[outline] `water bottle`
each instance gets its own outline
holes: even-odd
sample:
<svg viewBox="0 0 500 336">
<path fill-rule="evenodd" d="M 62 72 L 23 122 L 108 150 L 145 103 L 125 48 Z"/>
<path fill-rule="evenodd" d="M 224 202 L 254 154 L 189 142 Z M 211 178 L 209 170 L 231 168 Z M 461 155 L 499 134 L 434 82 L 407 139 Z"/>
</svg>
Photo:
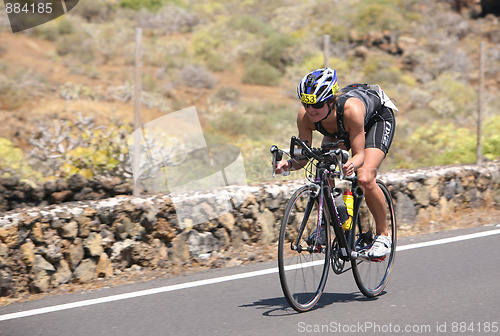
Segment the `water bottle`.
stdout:
<svg viewBox="0 0 500 336">
<path fill-rule="evenodd" d="M 349 217 L 346 205 L 344 201 L 343 197 L 341 197 L 342 194 L 340 189 L 340 191 L 335 197 L 335 202 L 337 209 L 340 221 L 342 223 L 342 227 L 348 220 L 349 222 Z"/>
<path fill-rule="evenodd" d="M 346 211 L 348 216 L 348 218 L 345 222 L 344 221 L 342 226 L 344 230 L 350 230 L 352 226 L 353 208 L 353 195 L 351 190 L 347 189 L 348 190 L 344 191 L 343 198 L 344 203 L 346 207 Z"/>
</svg>

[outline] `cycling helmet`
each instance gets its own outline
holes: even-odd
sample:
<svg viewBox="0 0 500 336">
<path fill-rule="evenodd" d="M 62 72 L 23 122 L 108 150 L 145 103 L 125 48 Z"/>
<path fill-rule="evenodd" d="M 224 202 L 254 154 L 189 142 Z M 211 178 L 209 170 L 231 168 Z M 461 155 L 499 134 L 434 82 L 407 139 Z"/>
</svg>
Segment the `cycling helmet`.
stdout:
<svg viewBox="0 0 500 336">
<path fill-rule="evenodd" d="M 325 101 L 332 97 L 339 89 L 337 78 L 336 71 L 330 68 L 324 68 L 320 69 L 317 69 L 303 77 L 297 88 L 297 94 L 302 103 L 307 104 L 314 104 Z"/>
</svg>

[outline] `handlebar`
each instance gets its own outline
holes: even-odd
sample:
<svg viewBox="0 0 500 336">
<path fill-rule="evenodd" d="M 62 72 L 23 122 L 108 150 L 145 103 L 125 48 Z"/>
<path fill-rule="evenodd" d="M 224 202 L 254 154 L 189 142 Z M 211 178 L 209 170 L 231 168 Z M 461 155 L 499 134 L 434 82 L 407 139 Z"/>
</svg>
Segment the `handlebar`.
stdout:
<svg viewBox="0 0 500 336">
<path fill-rule="evenodd" d="M 291 139 L 290 151 L 292 159 L 295 159 L 297 155 L 297 149 L 295 149 L 296 144 L 303 148 L 298 148 L 299 152 L 299 156 L 305 156 L 306 159 L 315 159 L 321 162 L 330 162 L 334 156 L 337 160 L 336 159 L 337 163 L 345 163 L 349 158 L 349 153 L 338 146 L 345 142 L 341 140 L 334 142 L 323 143 L 321 148 L 317 148 L 309 147 L 306 142 L 294 136 Z"/>
<path fill-rule="evenodd" d="M 273 156 L 273 178 L 275 175 L 275 169 L 277 162 L 282 160 L 283 153 L 287 153 L 294 161 L 309 160 L 314 159 L 320 162 L 338 165 L 345 163 L 349 158 L 349 153 L 338 147 L 345 142 L 341 140 L 334 142 L 323 143 L 321 148 L 310 147 L 307 143 L 299 138 L 292 136 L 289 151 L 280 149 L 275 145 L 271 146 L 270 151 Z M 341 179 L 344 177 L 341 169 L 339 169 Z M 289 171 L 282 174 L 285 175 L 289 175 Z"/>
</svg>

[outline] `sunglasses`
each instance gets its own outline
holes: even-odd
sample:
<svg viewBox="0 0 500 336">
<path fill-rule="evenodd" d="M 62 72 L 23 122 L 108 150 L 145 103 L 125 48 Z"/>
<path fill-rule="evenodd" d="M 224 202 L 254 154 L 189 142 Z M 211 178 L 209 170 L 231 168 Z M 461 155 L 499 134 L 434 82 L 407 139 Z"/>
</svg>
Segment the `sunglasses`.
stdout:
<svg viewBox="0 0 500 336">
<path fill-rule="evenodd" d="M 314 109 L 320 109 L 325 105 L 326 101 L 321 101 L 323 102 L 319 102 L 314 104 L 309 104 L 303 103 L 301 104 L 305 107 L 304 108 L 312 107 Z"/>
</svg>

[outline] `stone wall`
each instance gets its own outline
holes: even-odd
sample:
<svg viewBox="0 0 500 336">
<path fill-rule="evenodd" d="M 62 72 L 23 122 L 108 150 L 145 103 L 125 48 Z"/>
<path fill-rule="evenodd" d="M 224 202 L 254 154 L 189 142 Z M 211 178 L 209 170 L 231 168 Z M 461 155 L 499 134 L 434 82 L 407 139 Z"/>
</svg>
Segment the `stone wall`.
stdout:
<svg viewBox="0 0 500 336">
<path fill-rule="evenodd" d="M 47 205 L 73 201 L 94 200 L 103 199 L 120 195 L 128 195 L 132 194 L 132 185 L 117 178 L 99 178 L 87 179 L 78 173 L 66 179 L 60 179 L 47 181 L 43 184 L 38 184 L 28 181 L 23 181 L 16 177 L 0 178 L 0 213 L 18 208 L 22 208 Z"/>
<path fill-rule="evenodd" d="M 99 277 L 111 277 L 132 268 L 165 269 L 195 262 L 211 267 L 231 266 L 237 253 L 252 245 L 251 254 L 246 255 L 247 260 L 257 260 L 256 255 L 262 246 L 273 249 L 279 228 L 279 222 L 288 198 L 304 181 L 296 180 L 255 186 L 233 187 L 246 194 L 244 202 L 236 208 L 211 220 L 198 224 L 186 220 L 181 223 L 177 219 L 174 205 L 169 195 L 157 195 L 144 197 L 121 196 L 95 201 L 79 201 L 11 211 L 0 217 L 0 294 L 5 296 L 27 291 L 44 292 L 65 283 L 73 282 L 88 283 Z M 423 223 L 444 221 L 462 209 L 481 206 L 498 206 L 500 202 L 500 162 L 491 162 L 480 167 L 474 166 L 443 167 L 411 171 L 395 171 L 379 176 L 388 184 L 395 201 L 399 230 L 403 232 Z M 226 196 L 229 188 L 184 195 L 186 200 L 191 199 L 192 212 L 210 213 L 218 200 Z"/>
</svg>

